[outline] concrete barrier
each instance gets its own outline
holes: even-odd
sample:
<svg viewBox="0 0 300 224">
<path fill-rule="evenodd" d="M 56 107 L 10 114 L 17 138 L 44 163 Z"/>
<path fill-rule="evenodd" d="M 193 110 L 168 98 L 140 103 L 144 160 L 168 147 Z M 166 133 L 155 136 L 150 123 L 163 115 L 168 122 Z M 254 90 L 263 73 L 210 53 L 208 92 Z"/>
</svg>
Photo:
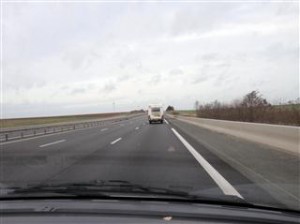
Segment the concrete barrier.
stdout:
<svg viewBox="0 0 300 224">
<path fill-rule="evenodd" d="M 218 132 L 227 134 L 231 135 L 248 140 L 267 145 L 283 149 L 293 153 L 300 154 L 299 142 L 300 136 L 300 127 L 292 126 L 276 125 L 256 123 L 230 121 L 210 119 L 199 118 L 179 116 L 167 115 L 171 118 L 177 119 L 188 123 L 192 124 Z"/>
</svg>

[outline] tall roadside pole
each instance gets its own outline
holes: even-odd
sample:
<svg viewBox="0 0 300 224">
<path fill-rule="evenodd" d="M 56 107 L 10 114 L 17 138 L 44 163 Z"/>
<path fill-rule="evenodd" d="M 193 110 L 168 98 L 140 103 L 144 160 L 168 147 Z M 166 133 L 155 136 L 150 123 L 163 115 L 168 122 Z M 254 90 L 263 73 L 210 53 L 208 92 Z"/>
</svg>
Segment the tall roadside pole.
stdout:
<svg viewBox="0 0 300 224">
<path fill-rule="evenodd" d="M 195 111 L 197 117 L 198 115 L 199 106 L 199 102 L 197 99 L 195 102 Z"/>
</svg>

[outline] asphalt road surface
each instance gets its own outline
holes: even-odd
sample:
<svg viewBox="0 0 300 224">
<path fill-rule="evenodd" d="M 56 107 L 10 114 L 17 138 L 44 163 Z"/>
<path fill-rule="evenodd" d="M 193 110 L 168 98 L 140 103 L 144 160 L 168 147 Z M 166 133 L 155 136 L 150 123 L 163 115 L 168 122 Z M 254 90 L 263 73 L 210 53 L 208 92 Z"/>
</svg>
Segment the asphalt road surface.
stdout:
<svg viewBox="0 0 300 224">
<path fill-rule="evenodd" d="M 294 200 L 288 198 L 285 204 L 258 183 L 247 177 L 235 167 L 202 144 L 191 136 L 196 133 L 187 133 L 187 127 L 175 121 L 167 119 L 163 124 L 149 124 L 145 115 L 127 120 L 96 127 L 55 134 L 1 144 L 1 153 L 0 157 L 1 169 L 0 183 L 4 185 L 43 184 L 55 182 L 87 182 L 97 180 L 122 180 L 147 186 L 167 188 L 173 190 L 178 190 L 216 197 L 226 195 L 230 195 L 244 199 L 249 202 L 287 206 L 294 208 L 299 204 L 296 194 Z M 207 135 L 214 139 L 218 139 L 217 134 L 203 129 L 201 136 Z M 227 138 L 228 142 L 236 140 Z"/>
</svg>

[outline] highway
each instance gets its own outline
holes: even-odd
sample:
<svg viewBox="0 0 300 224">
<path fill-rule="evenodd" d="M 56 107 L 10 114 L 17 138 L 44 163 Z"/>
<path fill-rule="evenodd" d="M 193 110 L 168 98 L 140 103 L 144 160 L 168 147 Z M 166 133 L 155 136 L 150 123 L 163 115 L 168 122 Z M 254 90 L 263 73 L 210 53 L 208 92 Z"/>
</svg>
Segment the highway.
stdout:
<svg viewBox="0 0 300 224">
<path fill-rule="evenodd" d="M 98 180 L 121 180 L 146 186 L 159 187 L 182 191 L 191 192 L 196 194 L 217 197 L 227 195 L 241 198 L 251 203 L 271 204 L 296 208 L 299 204 L 299 193 L 297 189 L 299 178 L 297 170 L 299 159 L 287 153 L 275 152 L 280 154 L 281 161 L 285 160 L 290 162 L 286 165 L 286 170 L 278 167 L 277 178 L 281 178 L 281 184 L 276 180 L 269 180 L 273 183 L 267 186 L 264 181 L 269 174 L 264 170 L 260 175 L 262 179 L 257 179 L 248 174 L 241 168 L 212 150 L 212 147 L 241 149 L 250 148 L 264 152 L 268 149 L 264 146 L 222 135 L 168 118 L 164 124 L 148 124 L 147 117 L 143 115 L 126 120 L 100 126 L 9 142 L 1 144 L 1 154 L 0 158 L 1 168 L 0 184 L 5 185 L 20 185 L 28 183 L 39 184 L 66 182 L 86 182 Z M 253 170 L 265 168 L 254 165 Z"/>
</svg>

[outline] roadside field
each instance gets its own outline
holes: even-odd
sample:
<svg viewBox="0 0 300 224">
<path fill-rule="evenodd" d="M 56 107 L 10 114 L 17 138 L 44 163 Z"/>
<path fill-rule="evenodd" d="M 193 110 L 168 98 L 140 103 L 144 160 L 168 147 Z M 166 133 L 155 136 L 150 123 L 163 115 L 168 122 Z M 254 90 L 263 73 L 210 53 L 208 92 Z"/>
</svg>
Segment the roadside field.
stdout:
<svg viewBox="0 0 300 224">
<path fill-rule="evenodd" d="M 37 125 L 50 124 L 60 123 L 67 122 L 76 122 L 89 120 L 105 118 L 113 117 L 133 114 L 129 112 L 121 112 L 119 113 L 106 113 L 92 114 L 72 115 L 62 116 L 42 117 L 21 118 L 7 119 L 0 119 L 1 128 L 9 128 L 20 127 Z"/>
</svg>

